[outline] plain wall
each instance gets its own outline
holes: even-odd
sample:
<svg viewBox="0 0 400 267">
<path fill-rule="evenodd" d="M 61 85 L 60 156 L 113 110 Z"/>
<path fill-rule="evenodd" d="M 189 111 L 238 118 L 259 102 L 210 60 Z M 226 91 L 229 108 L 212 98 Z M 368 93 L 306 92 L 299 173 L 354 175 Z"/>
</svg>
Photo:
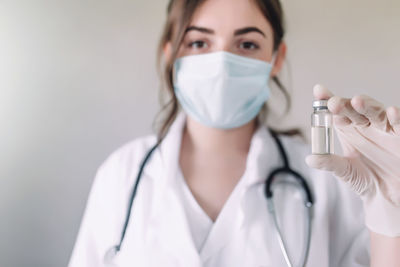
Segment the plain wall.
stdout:
<svg viewBox="0 0 400 267">
<path fill-rule="evenodd" d="M 157 44 L 165 18 L 166 0 L 141 1 L 9 0 L 0 0 L 0 241 L 0 266 L 8 267 L 31 266 L 66 266 L 75 240 L 90 188 L 96 169 L 113 150 L 132 139 L 152 132 L 152 122 L 158 110 L 158 85 L 155 63 Z M 291 90 L 293 101 L 292 110 L 280 127 L 299 126 L 308 134 L 312 95 L 312 86 L 316 83 L 323 83 L 336 94 L 348 97 L 362 93 L 373 96 L 387 105 L 400 105 L 400 92 L 398 82 L 400 66 L 400 2 L 395 0 L 339 0 L 333 1 L 311 0 L 283 0 L 287 21 L 288 62 L 283 73 L 283 81 Z M 280 102 L 271 97 L 271 105 L 282 109 Z"/>
</svg>

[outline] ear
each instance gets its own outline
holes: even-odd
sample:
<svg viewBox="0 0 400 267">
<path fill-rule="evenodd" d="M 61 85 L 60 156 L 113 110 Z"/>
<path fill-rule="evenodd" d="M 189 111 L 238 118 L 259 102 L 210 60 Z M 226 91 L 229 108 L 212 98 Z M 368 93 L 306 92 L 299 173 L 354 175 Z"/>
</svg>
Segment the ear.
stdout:
<svg viewBox="0 0 400 267">
<path fill-rule="evenodd" d="M 166 61 L 171 57 L 172 51 L 172 47 L 170 41 L 169 41 L 164 45 L 163 49 L 164 57 L 166 60 Z"/>
<path fill-rule="evenodd" d="M 276 53 L 276 56 L 274 64 L 271 71 L 271 77 L 277 76 L 281 70 L 286 56 L 287 47 L 285 42 L 283 40 L 280 44 Z"/>
</svg>

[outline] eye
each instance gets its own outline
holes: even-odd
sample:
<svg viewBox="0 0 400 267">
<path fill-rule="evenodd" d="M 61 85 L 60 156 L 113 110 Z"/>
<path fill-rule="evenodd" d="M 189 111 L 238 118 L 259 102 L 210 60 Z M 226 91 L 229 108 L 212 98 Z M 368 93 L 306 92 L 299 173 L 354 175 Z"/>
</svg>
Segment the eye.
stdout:
<svg viewBox="0 0 400 267">
<path fill-rule="evenodd" d="M 246 41 L 248 42 L 244 42 L 240 43 L 240 49 L 251 50 L 255 50 L 259 48 L 260 47 L 256 44 L 252 42 Z"/>
<path fill-rule="evenodd" d="M 190 42 L 188 45 L 189 48 L 198 49 L 207 48 L 207 43 L 203 41 L 197 40 L 199 41 Z"/>
</svg>

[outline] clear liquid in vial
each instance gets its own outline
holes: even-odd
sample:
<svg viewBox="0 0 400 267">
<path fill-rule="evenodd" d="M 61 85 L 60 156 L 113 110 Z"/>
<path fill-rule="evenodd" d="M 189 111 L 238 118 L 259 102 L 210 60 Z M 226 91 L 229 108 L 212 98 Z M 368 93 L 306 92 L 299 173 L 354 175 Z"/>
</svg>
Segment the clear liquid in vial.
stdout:
<svg viewBox="0 0 400 267">
<path fill-rule="evenodd" d="M 334 149 L 333 136 L 333 131 L 332 127 L 328 127 L 314 126 L 316 127 L 312 127 L 311 135 L 312 145 L 312 154 L 333 154 L 334 152 L 333 147 Z"/>
</svg>

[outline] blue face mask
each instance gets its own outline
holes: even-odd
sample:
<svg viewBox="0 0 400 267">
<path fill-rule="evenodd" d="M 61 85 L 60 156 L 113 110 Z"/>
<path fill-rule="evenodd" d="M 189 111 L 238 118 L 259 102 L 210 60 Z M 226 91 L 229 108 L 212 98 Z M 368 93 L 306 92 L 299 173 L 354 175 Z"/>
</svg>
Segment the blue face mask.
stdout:
<svg viewBox="0 0 400 267">
<path fill-rule="evenodd" d="M 273 65 L 264 61 L 241 56 L 223 51 L 204 54 L 185 56 L 177 59 L 174 64 L 174 91 L 179 102 L 186 114 L 204 125 L 215 128 L 227 129 L 239 127 L 247 123 L 257 116 L 265 101 L 268 99 L 270 92 L 268 85 L 269 75 Z"/>
</svg>

